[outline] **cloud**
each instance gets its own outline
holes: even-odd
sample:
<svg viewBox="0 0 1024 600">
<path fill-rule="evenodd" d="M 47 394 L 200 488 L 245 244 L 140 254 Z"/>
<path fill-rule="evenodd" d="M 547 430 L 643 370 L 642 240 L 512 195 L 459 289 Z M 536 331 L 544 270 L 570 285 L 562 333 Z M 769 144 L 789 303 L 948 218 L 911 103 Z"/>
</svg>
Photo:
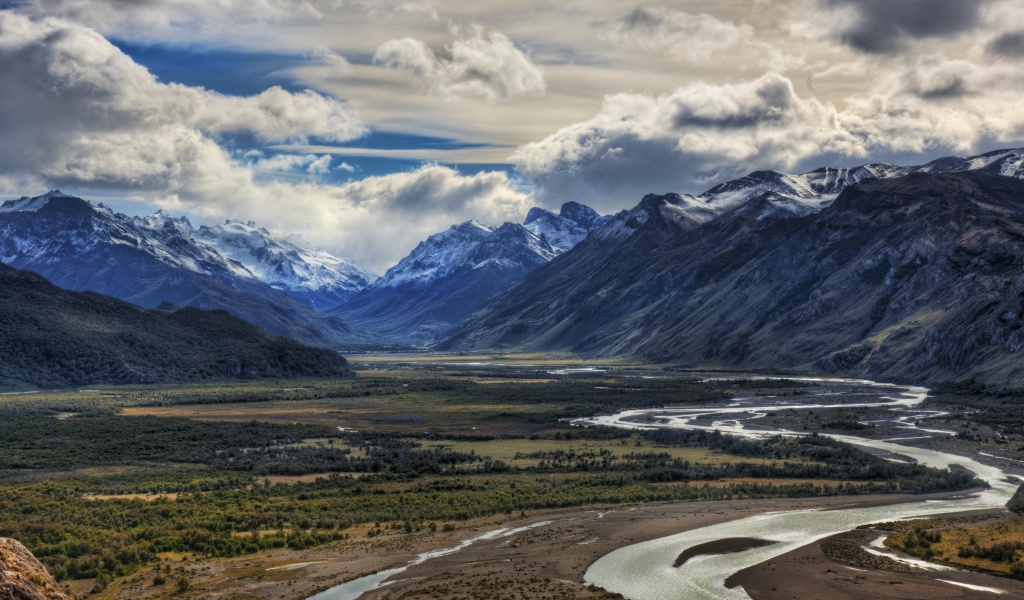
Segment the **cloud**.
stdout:
<svg viewBox="0 0 1024 600">
<path fill-rule="evenodd" d="M 330 165 L 331 157 L 326 155 L 315 158 L 317 159 L 310 162 L 306 168 L 306 172 L 312 175 L 326 175 L 330 170 Z"/>
<path fill-rule="evenodd" d="M 717 53 L 724 51 L 736 52 L 755 48 L 763 52 L 758 62 L 781 59 L 778 51 L 768 45 L 754 42 L 755 29 L 748 24 L 736 24 L 718 19 L 708 14 L 690 14 L 682 11 L 660 8 L 637 7 L 614 21 L 600 24 L 607 39 L 620 46 L 641 48 L 644 52 L 694 64 L 705 64 Z"/>
<path fill-rule="evenodd" d="M 301 154 L 277 154 L 266 158 L 258 151 L 251 151 L 244 157 L 252 159 L 247 164 L 259 173 L 278 174 L 305 173 L 312 176 L 320 176 L 329 173 L 331 168 L 331 159 L 329 155 Z M 347 166 L 343 163 L 339 168 L 343 169 Z"/>
<path fill-rule="evenodd" d="M 865 148 L 902 152 L 921 152 L 937 148 L 945 148 L 966 152 L 973 151 L 981 141 L 1012 144 L 1024 138 L 1024 108 L 1019 101 L 1019 91 L 1024 83 L 1024 74 L 1012 63 L 977 64 L 962 60 L 929 57 L 909 60 L 902 66 L 878 75 L 873 85 L 863 93 L 848 98 L 844 109 L 839 116 L 844 127 L 853 135 L 861 140 Z"/>
<path fill-rule="evenodd" d="M 861 65 L 874 74 L 874 81 L 859 93 L 845 98 L 842 109 L 796 93 L 789 79 L 773 72 L 739 85 L 690 84 L 663 95 L 632 93 L 607 96 L 601 109 L 593 118 L 565 127 L 541 141 L 521 146 L 512 157 L 518 168 L 533 183 L 539 200 L 547 205 L 574 198 L 608 211 L 629 204 L 644 193 L 669 191 L 699 193 L 720 182 L 760 169 L 789 170 L 826 156 L 833 165 L 838 157 L 845 157 L 848 165 L 870 160 L 873 154 L 921 153 L 939 150 L 964 153 L 977 150 L 981 144 L 1015 144 L 1024 138 L 1024 106 L 1019 101 L 1019 91 L 1024 85 L 1024 74 L 1013 61 L 988 64 L 931 56 L 889 60 L 885 71 Z"/>
<path fill-rule="evenodd" d="M 566 127 L 541 141 L 520 147 L 513 157 L 519 169 L 532 181 L 542 199 L 581 199 L 606 209 L 626 205 L 643 192 L 694 191 L 757 168 L 791 166 L 808 155 L 825 151 L 856 153 L 856 141 L 839 125 L 834 107 L 797 96 L 789 79 L 772 72 L 746 84 L 717 86 L 704 83 L 689 84 L 665 95 L 619 94 L 606 97 L 601 111 L 592 119 Z"/>
<path fill-rule="evenodd" d="M 309 59 L 314 63 L 321 66 L 331 67 L 336 73 L 347 74 L 351 71 L 351 65 L 345 57 L 335 52 L 325 45 L 316 45 L 309 55 Z"/>
<path fill-rule="evenodd" d="M 998 36 L 987 44 L 986 49 L 989 53 L 1001 56 L 1017 58 L 1024 57 L 1024 31 L 1014 31 L 1005 33 Z"/>
<path fill-rule="evenodd" d="M 106 34 L 115 34 L 124 39 L 159 41 L 180 43 L 184 40 L 222 40 L 242 28 L 314 24 L 336 17 L 364 16 L 372 18 L 384 18 L 399 14 L 424 15 L 436 19 L 436 0 L 148 0 L 141 2 L 118 0 L 27 0 L 18 8 L 36 16 L 55 16 L 79 23 Z M 264 36 L 260 43 L 273 42 L 273 36 Z"/>
<path fill-rule="evenodd" d="M 382 272 L 402 258 L 427 236 L 469 219 L 496 224 L 508 221 L 520 221 L 532 205 L 530 196 L 515 189 L 505 172 L 486 172 L 466 176 L 445 166 L 427 165 L 414 171 L 367 178 L 338 185 L 325 185 L 310 181 L 294 184 L 278 180 L 256 185 L 251 169 L 228 163 L 204 163 L 197 170 L 186 174 L 179 192 L 148 194 L 150 200 L 169 211 L 188 212 L 213 222 L 228 218 L 253 219 L 280 234 L 302 231 L 304 237 L 337 255 L 350 257 L 366 268 Z"/>
<path fill-rule="evenodd" d="M 8 11 L 0 11 L 0 79 L 6 83 L 0 89 L 0 130 L 5 131 L 5 143 L 0 146 L 0 172 L 36 172 L 62 181 L 103 182 L 127 186 L 152 185 L 176 178 L 183 164 L 220 150 L 209 137 L 232 132 L 245 132 L 265 141 L 306 140 L 310 135 L 342 142 L 365 134 L 365 127 L 346 104 L 310 91 L 292 94 L 276 86 L 251 97 L 226 96 L 199 88 L 161 83 L 95 31 L 54 18 L 35 21 Z"/>
<path fill-rule="evenodd" d="M 159 82 L 147 71 L 97 33 L 81 26 L 55 19 L 33 20 L 9 11 L 0 11 L 0 103 L 0 130 L 4 131 L 5 143 L 0 146 L 0 172 L 33 171 L 91 181 L 145 181 L 173 176 L 177 163 L 186 163 L 205 146 L 215 145 L 208 137 L 242 131 L 264 141 L 303 140 L 313 136 L 342 142 L 365 134 L 366 128 L 347 104 L 311 91 L 291 93 L 275 86 L 251 97 L 228 96 L 198 88 Z"/>
<path fill-rule="evenodd" d="M 419 40 L 408 38 L 390 40 L 379 46 L 374 54 L 374 62 L 390 67 L 409 71 L 417 82 L 431 93 L 447 100 L 462 98 L 481 98 L 491 102 L 503 102 L 525 97 L 544 95 L 545 81 L 542 71 L 502 33 L 496 31 L 486 32 L 482 27 L 472 26 L 468 37 L 455 40 L 452 44 L 436 52 Z"/>
<path fill-rule="evenodd" d="M 522 219 L 530 205 L 530 196 L 517 190 L 504 172 L 483 172 L 467 177 L 452 169 L 431 164 L 416 170 L 334 185 L 320 181 L 331 167 L 332 156 L 311 153 L 264 156 L 260 150 L 235 156 L 219 143 L 219 134 L 240 131 L 267 141 L 305 139 L 308 135 L 343 141 L 362 134 L 366 128 L 343 102 L 311 92 L 293 94 L 275 87 L 251 97 L 226 96 L 198 88 L 162 83 L 91 29 L 56 19 L 33 20 L 8 11 L 0 11 L 0 107 L 0 131 L 4 131 L 4 144 L 0 144 L 0 192 L 21 185 L 56 187 L 88 196 L 90 191 L 113 193 L 208 220 L 253 219 L 283 234 L 298 232 L 326 249 L 354 257 L 369 268 L 381 270 L 398 260 L 428 235 L 471 217 L 491 223 Z"/>
<path fill-rule="evenodd" d="M 862 51 L 872 53 L 890 53 L 903 49 L 911 40 L 935 37 L 951 37 L 973 29 L 980 23 L 983 11 L 991 0 L 847 0 L 821 0 L 823 6 L 832 13 L 833 31 L 844 43 Z"/>
<path fill-rule="evenodd" d="M 0 204 L 5 200 L 23 196 L 27 190 L 39 190 L 44 188 L 47 183 L 37 176 L 29 174 L 8 175 L 0 174 Z"/>
<path fill-rule="evenodd" d="M 982 91 L 979 80 L 983 78 L 983 69 L 965 60 L 943 60 L 930 57 L 915 61 L 912 65 L 902 71 L 901 86 L 895 89 L 904 91 L 926 99 L 939 99 L 961 96 Z"/>
</svg>

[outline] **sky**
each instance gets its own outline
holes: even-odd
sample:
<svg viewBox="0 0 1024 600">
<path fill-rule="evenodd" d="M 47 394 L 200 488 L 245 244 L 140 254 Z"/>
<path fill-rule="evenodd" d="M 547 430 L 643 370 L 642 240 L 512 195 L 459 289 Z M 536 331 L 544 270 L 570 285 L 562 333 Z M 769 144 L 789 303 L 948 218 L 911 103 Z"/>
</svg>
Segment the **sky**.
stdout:
<svg viewBox="0 0 1024 600">
<path fill-rule="evenodd" d="M 138 215 L 161 209 L 206 224 L 229 219 L 252 220 L 278 234 L 294 234 L 376 272 L 385 271 L 429 235 L 471 218 L 492 225 L 523 219 L 532 205 L 556 209 L 573 199 L 607 214 L 634 206 L 645 193 L 699 193 L 721 182 L 761 168 L 794 172 L 883 161 L 915 165 L 940 156 L 1024 145 L 1024 0 L 684 0 L 642 3 L 616 0 L 163 0 L 0 0 L 0 198 L 36 195 L 55 188 Z"/>
</svg>

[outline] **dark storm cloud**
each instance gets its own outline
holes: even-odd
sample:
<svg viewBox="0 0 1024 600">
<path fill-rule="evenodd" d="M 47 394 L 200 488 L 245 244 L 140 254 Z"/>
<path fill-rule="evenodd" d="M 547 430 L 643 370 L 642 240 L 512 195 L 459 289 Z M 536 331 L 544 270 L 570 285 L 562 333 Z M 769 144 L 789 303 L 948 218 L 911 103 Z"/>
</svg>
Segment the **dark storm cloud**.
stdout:
<svg viewBox="0 0 1024 600">
<path fill-rule="evenodd" d="M 982 10 L 990 0 L 823 0 L 826 7 L 849 15 L 852 19 L 839 25 L 838 32 L 843 42 L 863 51 L 873 53 L 885 53 L 899 50 L 909 39 L 952 36 L 974 28 L 979 22 Z"/>
<path fill-rule="evenodd" d="M 666 22 L 663 16 L 651 10 L 644 7 L 637 7 L 617 21 L 621 28 L 632 31 L 639 30 L 643 30 L 647 31 L 652 30 Z"/>
<path fill-rule="evenodd" d="M 989 43 L 986 48 L 989 53 L 1011 57 L 1024 57 L 1024 31 L 1006 33 L 996 38 Z"/>
</svg>

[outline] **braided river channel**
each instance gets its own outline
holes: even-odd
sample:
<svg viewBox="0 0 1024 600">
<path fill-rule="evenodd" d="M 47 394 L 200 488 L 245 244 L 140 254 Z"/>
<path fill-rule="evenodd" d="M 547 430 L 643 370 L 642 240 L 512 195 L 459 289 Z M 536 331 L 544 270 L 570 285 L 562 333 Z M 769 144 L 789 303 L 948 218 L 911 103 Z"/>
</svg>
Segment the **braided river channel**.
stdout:
<svg viewBox="0 0 1024 600">
<path fill-rule="evenodd" d="M 875 452 L 891 460 L 913 460 L 934 468 L 966 468 L 988 484 L 988 488 L 943 500 L 929 500 L 860 508 L 769 512 L 619 548 L 595 561 L 585 573 L 584 581 L 633 600 L 749 599 L 742 587 L 726 588 L 725 582 L 731 575 L 821 539 L 867 524 L 1002 507 L 1017 489 L 1019 477 L 962 456 L 897 443 L 901 440 L 950 435 L 955 432 L 918 427 L 918 420 L 942 414 L 920 406 L 929 393 L 925 388 L 875 383 L 867 381 L 807 379 L 824 385 L 819 393 L 796 397 L 757 396 L 732 399 L 730 404 L 698 407 L 631 410 L 612 415 L 590 417 L 572 421 L 577 426 L 599 425 L 633 429 L 705 429 L 750 438 L 783 435 L 802 436 L 809 432 L 759 428 L 757 421 L 775 411 L 808 411 L 824 409 L 861 409 L 886 416 L 881 420 L 903 433 L 881 439 L 829 434 L 833 438 Z M 387 585 L 387 579 L 404 571 L 402 567 L 354 580 L 317 595 L 309 600 L 354 600 L 364 593 Z M 682 552 L 695 546 L 731 538 L 755 538 L 771 543 L 730 554 L 700 554 L 677 567 L 673 565 Z M 480 539 L 515 533 L 501 529 L 467 541 L 460 546 L 422 555 L 412 564 L 457 551 Z M 874 394 L 852 394 L 853 401 L 844 397 L 844 387 L 873 390 Z"/>
<path fill-rule="evenodd" d="M 830 435 L 836 439 L 867 449 L 891 452 L 903 460 L 909 457 L 924 465 L 941 468 L 957 465 L 974 473 L 989 484 L 989 489 L 951 500 L 927 501 L 855 509 L 782 511 L 762 514 L 623 547 L 604 556 L 590 566 L 585 575 L 585 581 L 634 600 L 749 599 L 742 587 L 725 588 L 725 580 L 735 573 L 774 558 L 820 539 L 872 523 L 894 521 L 926 516 L 1002 507 L 1016 490 L 1019 483 L 1001 470 L 961 456 L 899 444 L 894 441 L 876 440 L 847 435 Z M 602 425 L 629 428 L 709 429 L 751 438 L 775 435 L 805 435 L 801 432 L 757 429 L 757 420 L 776 410 L 813 410 L 831 408 L 889 408 L 894 424 L 911 434 L 948 435 L 954 432 L 918 428 L 913 422 L 918 418 L 935 414 L 918 408 L 929 392 L 924 388 L 894 386 L 861 381 L 856 383 L 884 391 L 875 402 L 838 404 L 820 403 L 790 403 L 784 400 L 761 397 L 736 400 L 728 407 L 636 410 L 580 420 L 579 424 Z M 752 537 L 777 543 L 736 553 L 696 556 L 677 568 L 673 564 L 677 556 L 688 548 L 721 539 Z"/>
</svg>

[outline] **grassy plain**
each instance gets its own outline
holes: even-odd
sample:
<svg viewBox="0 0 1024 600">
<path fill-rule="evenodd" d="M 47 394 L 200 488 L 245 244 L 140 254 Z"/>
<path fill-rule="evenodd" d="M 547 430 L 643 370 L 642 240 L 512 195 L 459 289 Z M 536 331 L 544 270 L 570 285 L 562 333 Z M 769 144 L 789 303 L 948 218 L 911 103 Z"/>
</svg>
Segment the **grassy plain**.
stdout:
<svg viewBox="0 0 1024 600">
<path fill-rule="evenodd" d="M 179 562 L 251 559 L 255 566 L 276 555 L 318 548 L 351 548 L 354 541 L 443 534 L 484 519 L 519 518 L 541 511 L 667 501 L 808 496 L 953 489 L 971 486 L 970 478 L 882 461 L 823 439 L 741 442 L 712 434 L 663 435 L 571 427 L 568 419 L 626 409 L 714 402 L 741 395 L 804 395 L 811 384 L 785 381 L 709 380 L 657 370 L 653 379 L 631 364 L 572 374 L 554 374 L 524 358 L 514 367 L 498 369 L 468 364 L 365 364 L 357 379 L 231 382 L 178 386 L 127 386 L 0 396 L 0 535 L 21 539 L 62 581 L 76 581 L 75 590 L 104 597 L 141 587 L 140 575 L 165 578 L 168 591 L 180 577 L 198 577 L 196 570 L 180 570 Z M 291 571 L 285 569 L 261 576 L 265 580 L 289 578 Z"/>
</svg>

